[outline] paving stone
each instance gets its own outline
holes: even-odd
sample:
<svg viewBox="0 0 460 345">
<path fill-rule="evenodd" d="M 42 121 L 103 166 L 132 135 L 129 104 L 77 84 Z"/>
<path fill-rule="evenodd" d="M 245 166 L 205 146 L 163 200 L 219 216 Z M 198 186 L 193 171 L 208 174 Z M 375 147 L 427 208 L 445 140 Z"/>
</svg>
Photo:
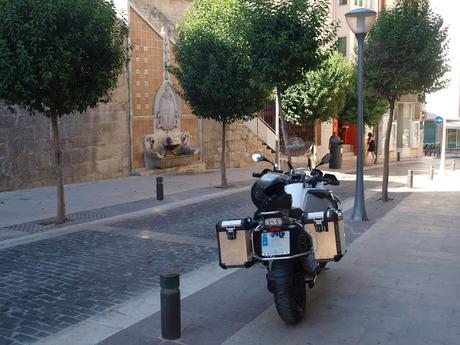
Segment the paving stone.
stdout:
<svg viewBox="0 0 460 345">
<path fill-rule="evenodd" d="M 88 231 L 83 231 L 51 239 L 32 243 L 0 251 L 0 271 L 5 273 L 2 279 L 15 287 L 10 290 L 1 290 L 0 303 L 7 308 L 0 315 L 0 328 L 9 332 L 8 336 L 15 334 L 14 340 L 27 342 L 30 336 L 39 338 L 56 332 L 141 293 L 151 288 L 158 286 L 160 273 L 165 270 L 183 273 L 193 270 L 200 266 L 216 260 L 216 249 L 207 247 L 146 240 L 123 235 Z M 38 275 L 46 280 L 36 281 L 25 277 Z"/>
<path fill-rule="evenodd" d="M 13 339 L 20 342 L 25 343 L 31 343 L 37 341 L 37 338 L 23 334 L 17 334 L 13 336 Z"/>
</svg>

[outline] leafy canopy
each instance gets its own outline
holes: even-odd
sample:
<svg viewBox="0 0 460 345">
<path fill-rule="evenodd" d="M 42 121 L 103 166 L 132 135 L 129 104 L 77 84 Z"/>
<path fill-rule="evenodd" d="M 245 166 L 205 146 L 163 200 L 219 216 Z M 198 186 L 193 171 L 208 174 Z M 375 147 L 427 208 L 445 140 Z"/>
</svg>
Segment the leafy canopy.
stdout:
<svg viewBox="0 0 460 345">
<path fill-rule="evenodd" d="M 251 55 L 258 69 L 264 76 L 267 83 L 272 87 L 278 87 L 284 90 L 303 79 L 302 73 L 318 66 L 324 58 L 328 51 L 327 47 L 332 47 L 336 35 L 337 23 L 329 21 L 329 12 L 328 1 L 322 0 L 309 1 L 303 0 L 254 0 L 245 2 L 250 22 L 248 33 L 251 49 Z"/>
<path fill-rule="evenodd" d="M 301 125 L 307 123 L 311 123 L 315 120 L 328 121 L 331 117 L 335 117 L 344 108 L 346 96 L 352 82 L 354 72 L 353 67 L 343 55 L 336 52 L 330 55 L 328 59 L 324 60 L 317 69 L 302 73 L 303 79 L 302 81 L 286 89 L 282 101 L 283 111 L 287 121 L 297 125 Z"/>
<path fill-rule="evenodd" d="M 178 26 L 177 39 L 173 50 L 176 64 L 171 69 L 180 84 L 182 96 L 189 104 L 195 115 L 206 118 L 228 123 L 253 117 L 257 111 L 263 107 L 263 103 L 267 96 L 267 88 L 262 81 L 260 74 L 249 55 L 249 46 L 244 34 L 246 24 L 242 0 L 195 0 L 193 3 L 195 11 L 188 11 L 183 22 Z"/>
<path fill-rule="evenodd" d="M 100 0 L 0 0 L 0 98 L 4 99 L 9 106 L 18 105 L 33 114 L 41 113 L 49 117 L 56 117 L 76 111 L 81 112 L 95 106 L 100 102 L 109 102 L 110 92 L 115 88 L 119 75 L 123 70 L 128 58 L 128 50 L 125 42 L 128 30 L 126 24 L 116 16 L 116 11 L 112 3 Z"/>
<path fill-rule="evenodd" d="M 442 17 L 434 13 L 430 8 L 428 0 L 416 0 L 410 1 L 398 0 L 393 7 L 382 12 L 379 16 L 377 22 L 369 34 L 364 52 L 365 82 L 380 95 L 393 102 L 405 94 L 417 94 L 422 95 L 445 87 L 446 83 L 443 77 L 449 68 L 447 64 L 447 46 L 448 30 L 443 25 Z"/>
<path fill-rule="evenodd" d="M 364 123 L 370 126 L 378 126 L 383 117 L 388 111 L 388 103 L 386 99 L 380 96 L 374 91 L 367 88 L 363 92 L 363 117 Z M 339 113 L 339 119 L 357 124 L 357 82 L 356 73 L 354 73 L 347 93 L 345 99 L 345 105 Z"/>
</svg>

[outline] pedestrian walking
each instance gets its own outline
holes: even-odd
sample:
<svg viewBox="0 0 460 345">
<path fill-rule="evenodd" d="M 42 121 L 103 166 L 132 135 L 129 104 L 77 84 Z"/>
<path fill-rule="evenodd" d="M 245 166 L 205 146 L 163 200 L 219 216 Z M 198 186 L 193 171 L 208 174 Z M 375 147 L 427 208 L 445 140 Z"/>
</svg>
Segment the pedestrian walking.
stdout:
<svg viewBox="0 0 460 345">
<path fill-rule="evenodd" d="M 370 152 L 372 159 L 372 161 L 375 165 L 376 159 L 376 153 L 375 155 L 376 150 L 376 146 L 373 134 L 372 133 L 368 133 L 367 144 L 367 153 L 366 158 L 367 160 Z"/>
</svg>

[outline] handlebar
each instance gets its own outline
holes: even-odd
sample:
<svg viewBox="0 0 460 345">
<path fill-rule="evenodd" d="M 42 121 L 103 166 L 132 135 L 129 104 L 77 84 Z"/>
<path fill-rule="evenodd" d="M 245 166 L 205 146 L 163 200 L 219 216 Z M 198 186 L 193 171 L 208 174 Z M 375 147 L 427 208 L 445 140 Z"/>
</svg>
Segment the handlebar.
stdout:
<svg viewBox="0 0 460 345">
<path fill-rule="evenodd" d="M 316 169 L 312 169 L 312 175 L 308 175 L 295 173 L 286 173 L 287 175 L 291 175 L 290 183 L 297 183 L 299 182 L 308 183 L 314 186 L 319 182 L 323 182 L 327 184 L 337 186 L 341 184 L 334 175 L 328 174 L 324 174 L 320 171 Z M 252 176 L 256 178 L 260 178 L 272 170 L 268 169 L 265 169 L 261 172 L 258 173 L 253 171 Z"/>
</svg>

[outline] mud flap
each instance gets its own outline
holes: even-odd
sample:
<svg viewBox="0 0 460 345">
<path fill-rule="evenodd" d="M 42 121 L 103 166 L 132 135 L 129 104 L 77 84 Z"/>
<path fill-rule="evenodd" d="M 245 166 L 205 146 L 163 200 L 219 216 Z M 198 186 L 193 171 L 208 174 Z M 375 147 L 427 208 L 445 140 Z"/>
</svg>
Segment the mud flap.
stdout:
<svg viewBox="0 0 460 345">
<path fill-rule="evenodd" d="M 288 293 L 291 291 L 293 283 L 293 267 L 292 267 L 294 263 L 290 260 L 281 260 L 273 262 L 271 269 L 266 275 L 267 281 L 267 286 L 268 290 L 272 293 Z"/>
</svg>

